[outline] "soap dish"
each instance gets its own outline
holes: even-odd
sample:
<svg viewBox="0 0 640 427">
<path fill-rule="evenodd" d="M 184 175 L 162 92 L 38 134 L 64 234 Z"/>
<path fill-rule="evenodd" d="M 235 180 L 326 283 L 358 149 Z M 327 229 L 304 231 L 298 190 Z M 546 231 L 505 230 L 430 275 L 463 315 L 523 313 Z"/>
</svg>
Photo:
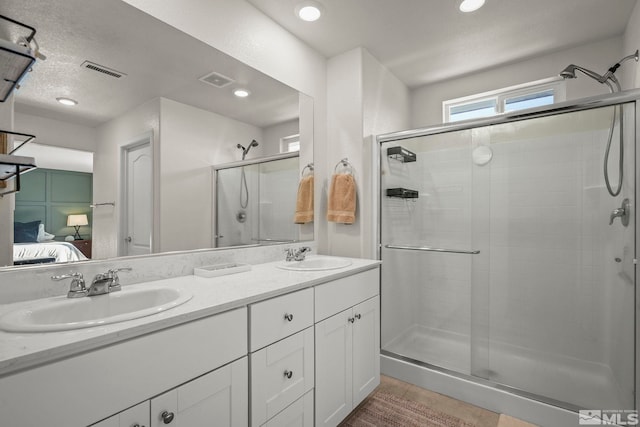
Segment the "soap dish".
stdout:
<svg viewBox="0 0 640 427">
<path fill-rule="evenodd" d="M 194 275 L 202 277 L 215 277 L 238 273 L 252 270 L 251 269 L 251 265 L 247 264 L 231 263 L 227 263 L 223 264 L 219 264 L 194 268 Z"/>
</svg>

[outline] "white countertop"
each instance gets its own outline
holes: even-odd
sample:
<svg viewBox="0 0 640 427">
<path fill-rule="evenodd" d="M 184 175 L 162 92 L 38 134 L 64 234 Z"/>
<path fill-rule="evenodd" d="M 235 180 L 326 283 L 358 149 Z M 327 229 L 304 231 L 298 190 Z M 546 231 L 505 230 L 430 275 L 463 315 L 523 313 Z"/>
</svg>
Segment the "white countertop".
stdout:
<svg viewBox="0 0 640 427">
<path fill-rule="evenodd" d="M 212 278 L 207 278 L 190 275 L 125 286 L 124 290 L 148 285 L 176 287 L 192 294 L 193 298 L 184 304 L 161 313 L 141 318 L 97 327 L 56 332 L 34 333 L 13 333 L 0 331 L 0 376 L 118 342 L 247 305 L 262 300 L 297 290 L 313 286 L 377 267 L 381 263 L 375 260 L 348 258 L 353 262 L 350 266 L 332 270 L 302 272 L 285 270 L 275 267 L 283 261 L 253 265 L 250 271 Z M 42 304 L 43 299 L 0 305 L 0 316 L 11 311 Z M 66 299 L 65 295 L 53 299 Z"/>
</svg>

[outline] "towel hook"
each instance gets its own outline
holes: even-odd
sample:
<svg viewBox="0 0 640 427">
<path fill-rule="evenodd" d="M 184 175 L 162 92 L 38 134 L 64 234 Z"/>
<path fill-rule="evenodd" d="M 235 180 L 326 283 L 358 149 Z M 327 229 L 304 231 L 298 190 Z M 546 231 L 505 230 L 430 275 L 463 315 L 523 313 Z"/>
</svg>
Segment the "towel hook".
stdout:
<svg viewBox="0 0 640 427">
<path fill-rule="evenodd" d="M 309 163 L 303 168 L 301 173 L 301 177 L 304 177 L 304 174 L 307 169 L 309 169 L 309 173 L 312 174 L 314 173 L 314 163 L 312 162 L 310 163 Z"/>
<path fill-rule="evenodd" d="M 348 158 L 343 158 L 335 165 L 334 170 L 335 174 L 340 166 L 349 170 L 347 171 L 352 174 L 354 169 L 352 165 L 349 161 Z"/>
</svg>

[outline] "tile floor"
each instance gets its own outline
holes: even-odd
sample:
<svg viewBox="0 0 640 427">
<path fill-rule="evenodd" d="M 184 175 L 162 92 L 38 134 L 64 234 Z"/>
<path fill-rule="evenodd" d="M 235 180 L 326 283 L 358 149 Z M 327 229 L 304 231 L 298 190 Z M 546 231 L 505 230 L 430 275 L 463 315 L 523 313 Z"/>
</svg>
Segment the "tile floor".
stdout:
<svg viewBox="0 0 640 427">
<path fill-rule="evenodd" d="M 417 402 L 453 416 L 457 417 L 478 427 L 535 427 L 534 425 L 503 414 L 499 414 L 428 390 L 423 389 L 412 384 L 406 383 L 391 377 L 381 376 L 381 382 L 379 389 L 393 395 Z"/>
</svg>

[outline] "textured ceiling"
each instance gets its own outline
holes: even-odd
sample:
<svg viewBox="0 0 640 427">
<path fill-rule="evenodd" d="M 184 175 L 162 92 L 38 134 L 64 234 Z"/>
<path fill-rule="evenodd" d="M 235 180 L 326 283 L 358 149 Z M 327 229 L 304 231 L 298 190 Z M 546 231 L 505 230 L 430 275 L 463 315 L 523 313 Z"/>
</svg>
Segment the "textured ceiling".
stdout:
<svg viewBox="0 0 640 427">
<path fill-rule="evenodd" d="M 37 28 L 36 38 L 47 60 L 38 62 L 16 93 L 16 111 L 92 126 L 107 121 L 153 98 L 161 96 L 262 127 L 298 117 L 298 92 L 222 53 L 118 0 L 1 0 L 0 13 Z M 221 89 L 202 83 L 197 79 L 214 70 L 239 82 Z M 86 60 L 126 73 L 126 77 L 117 79 L 79 67 Z M 252 91 L 251 97 L 241 100 L 230 94 L 235 86 L 244 86 Z M 56 97 L 69 97 L 78 101 L 79 105 L 70 109 L 55 102 Z M 7 37 L 7 33 L 0 28 L 0 37 Z"/>
<path fill-rule="evenodd" d="M 485 6 L 476 12 L 464 14 L 457 10 L 457 0 L 318 0 L 324 7 L 325 12 L 321 20 L 311 23 L 304 22 L 294 17 L 294 6 L 302 0 L 247 0 L 282 26 L 328 58 L 359 46 L 364 47 L 408 86 L 414 87 L 466 74 L 506 63 L 522 60 L 565 48 L 622 34 L 636 0 L 486 0 Z"/>
</svg>

